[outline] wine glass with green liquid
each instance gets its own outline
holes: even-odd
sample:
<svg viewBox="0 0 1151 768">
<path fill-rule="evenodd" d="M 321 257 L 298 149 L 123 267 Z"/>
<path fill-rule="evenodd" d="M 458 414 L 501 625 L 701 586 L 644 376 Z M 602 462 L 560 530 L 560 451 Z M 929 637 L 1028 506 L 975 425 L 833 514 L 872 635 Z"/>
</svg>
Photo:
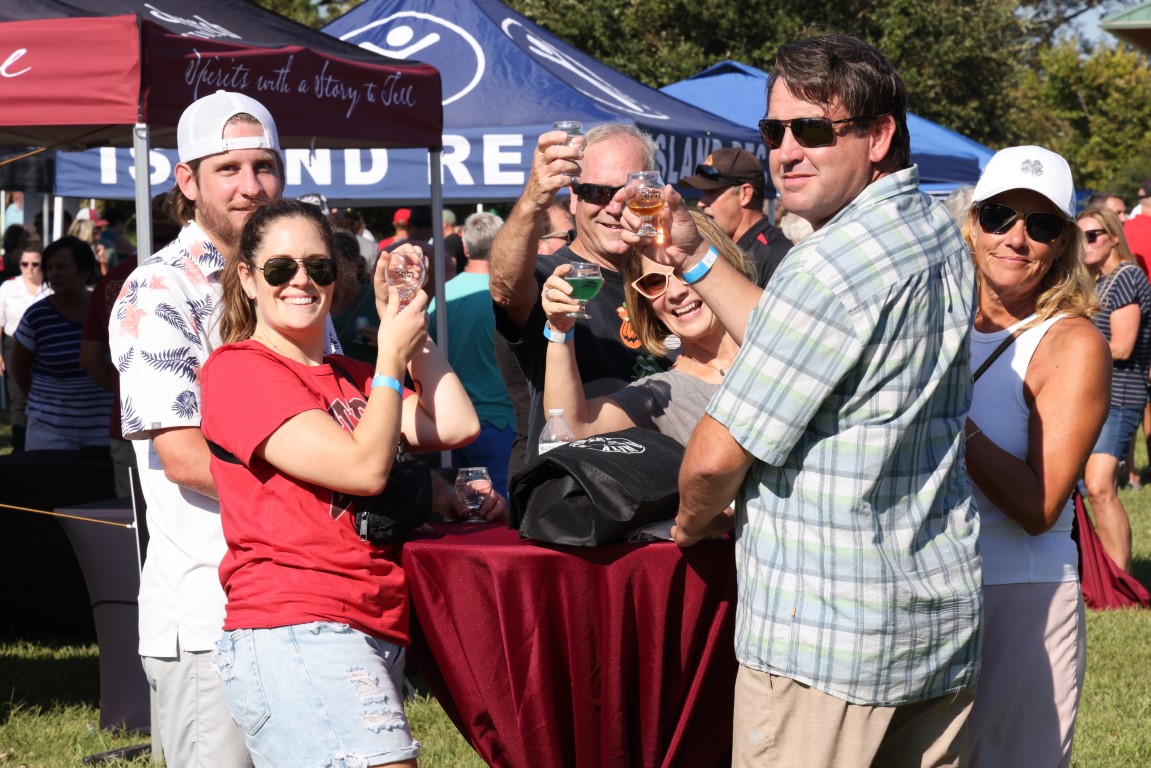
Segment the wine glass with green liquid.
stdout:
<svg viewBox="0 0 1151 768">
<path fill-rule="evenodd" d="M 564 278 L 572 288 L 571 296 L 581 302 L 579 311 L 565 313 L 567 317 L 590 319 L 586 311 L 586 303 L 596 296 L 603 287 L 604 282 L 599 265 L 592 263 L 580 261 L 571 263 L 571 270 Z"/>
</svg>

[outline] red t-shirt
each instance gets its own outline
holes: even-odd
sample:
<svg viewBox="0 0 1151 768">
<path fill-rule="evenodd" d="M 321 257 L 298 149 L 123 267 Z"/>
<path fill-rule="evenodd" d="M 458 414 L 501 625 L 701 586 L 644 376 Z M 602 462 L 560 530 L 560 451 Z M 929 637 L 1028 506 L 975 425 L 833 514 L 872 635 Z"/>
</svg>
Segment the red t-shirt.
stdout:
<svg viewBox="0 0 1151 768">
<path fill-rule="evenodd" d="M 329 365 L 307 366 L 291 361 L 251 340 L 215 350 L 201 371 L 204 437 L 233 453 L 243 464 L 234 464 L 212 457 L 211 470 L 220 499 L 223 529 L 228 548 L 218 571 L 228 601 L 224 629 L 266 628 L 320 621 L 338 622 L 399 645 L 408 645 L 408 597 L 404 572 L 392 558 L 392 548 L 375 546 L 360 539 L 353 527 L 349 496 L 287 476 L 254 454 L 255 448 L 290 418 L 309 409 L 322 408 L 346 430 L 353 431 L 364 409 L 373 367 L 342 356 L 336 356 L 342 368 L 361 383 L 359 391 Z"/>
<path fill-rule="evenodd" d="M 1129 247 L 1143 271 L 1146 275 L 1151 261 L 1151 215 L 1141 214 L 1128 218 L 1124 225 L 1124 232 Z"/>
</svg>

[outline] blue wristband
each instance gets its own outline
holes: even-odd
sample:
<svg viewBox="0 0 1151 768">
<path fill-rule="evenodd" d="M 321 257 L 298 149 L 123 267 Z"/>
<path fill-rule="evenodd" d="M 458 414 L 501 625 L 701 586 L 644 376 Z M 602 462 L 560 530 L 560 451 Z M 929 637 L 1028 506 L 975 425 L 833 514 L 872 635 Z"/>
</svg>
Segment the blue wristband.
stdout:
<svg viewBox="0 0 1151 768">
<path fill-rule="evenodd" d="M 552 328 L 549 324 L 545 323 L 543 330 L 543 335 L 549 342 L 560 343 L 565 343 L 571 339 L 574 335 L 574 328 L 565 333 L 562 333 Z"/>
<path fill-rule="evenodd" d="M 376 374 L 373 378 L 371 384 L 372 391 L 378 387 L 387 387 L 393 390 L 403 398 L 403 388 L 401 383 L 395 378 L 381 374 Z"/>
<path fill-rule="evenodd" d="M 688 285 L 694 284 L 707 275 L 718 258 L 719 254 L 715 247 L 709 245 L 708 251 L 704 258 L 691 269 L 683 273 L 683 278 Z"/>
</svg>

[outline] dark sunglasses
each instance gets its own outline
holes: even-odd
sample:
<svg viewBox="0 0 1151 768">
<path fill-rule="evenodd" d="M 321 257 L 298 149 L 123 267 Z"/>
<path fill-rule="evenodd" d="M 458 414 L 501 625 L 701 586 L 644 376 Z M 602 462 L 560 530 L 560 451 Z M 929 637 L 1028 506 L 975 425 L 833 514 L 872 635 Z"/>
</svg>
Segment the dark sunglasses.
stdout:
<svg viewBox="0 0 1151 768">
<path fill-rule="evenodd" d="M 995 234 L 1004 234 L 1020 219 L 1024 220 L 1026 234 L 1034 241 L 1045 244 L 1054 241 L 1070 222 L 1064 217 L 1056 214 L 1041 212 L 1020 212 L 1002 204 L 984 203 L 978 206 L 978 220 L 982 230 Z"/>
<path fill-rule="evenodd" d="M 655 300 L 665 293 L 670 283 L 670 277 L 674 277 L 679 282 L 684 285 L 689 285 L 681 276 L 675 273 L 657 272 L 651 272 L 643 275 L 631 283 L 632 287 L 643 296 L 650 300 Z"/>
<path fill-rule="evenodd" d="M 609 204 L 619 190 L 623 188 L 623 185 L 614 186 L 580 183 L 576 183 L 571 186 L 574 193 L 580 200 L 598 206 L 605 206 Z"/>
<path fill-rule="evenodd" d="M 1094 244 L 1098 238 L 1108 234 L 1105 229 L 1093 229 L 1091 230 L 1085 230 L 1083 233 L 1087 243 L 1090 244 Z"/>
<path fill-rule="evenodd" d="M 263 273 L 267 283 L 272 286 L 282 286 L 291 280 L 302 266 L 311 280 L 320 286 L 329 286 L 335 281 L 337 274 L 337 265 L 333 259 L 327 258 L 299 260 L 288 257 L 275 257 L 267 260 L 262 267 L 255 268 Z"/>
<path fill-rule="evenodd" d="M 21 261 L 20 264 L 21 267 L 28 267 L 39 268 L 42 264 L 39 262 L 27 262 Z"/>
<path fill-rule="evenodd" d="M 798 118 L 784 121 L 764 118 L 758 122 L 762 140 L 769 149 L 777 149 L 782 145 L 785 129 L 790 128 L 794 139 L 802 148 L 815 148 L 829 146 L 834 143 L 836 125 L 872 119 L 873 118 L 859 116 L 834 121 L 827 118 Z"/>
<path fill-rule="evenodd" d="M 742 186 L 745 182 L 719 170 L 712 166 L 700 164 L 695 167 L 695 175 L 701 176 L 712 181 L 725 181 L 737 186 Z"/>
</svg>

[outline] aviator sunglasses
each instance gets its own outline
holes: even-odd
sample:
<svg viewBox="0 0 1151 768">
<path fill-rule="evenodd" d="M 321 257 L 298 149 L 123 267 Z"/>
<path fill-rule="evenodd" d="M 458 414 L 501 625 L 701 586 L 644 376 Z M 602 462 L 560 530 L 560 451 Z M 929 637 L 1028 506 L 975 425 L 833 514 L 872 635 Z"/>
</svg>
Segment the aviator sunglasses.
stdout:
<svg viewBox="0 0 1151 768">
<path fill-rule="evenodd" d="M 1021 212 L 1001 204 L 983 203 L 978 206 L 978 218 L 981 229 L 987 232 L 998 235 L 1005 234 L 1018 219 L 1023 219 L 1027 236 L 1037 242 L 1046 244 L 1056 240 L 1069 222 L 1065 217 L 1055 214 L 1043 212 Z"/>
<path fill-rule="evenodd" d="M 812 118 L 798 118 L 790 120 L 761 119 L 758 123 L 763 143 L 771 150 L 779 149 L 782 143 L 785 131 L 789 127 L 795 140 L 802 148 L 816 148 L 829 146 L 834 143 L 836 125 L 868 120 L 873 118 L 860 116 L 847 118 L 834 121 L 824 117 Z"/>
<path fill-rule="evenodd" d="M 1100 236 L 1104 236 L 1108 234 L 1105 229 L 1094 229 L 1090 230 L 1085 230 L 1083 233 L 1087 243 L 1090 244 L 1094 244 Z"/>
<path fill-rule="evenodd" d="M 680 283 L 685 286 L 689 284 L 679 275 L 675 273 L 657 272 L 649 272 L 632 282 L 632 286 L 636 291 L 649 300 L 655 300 L 665 293 L 670 283 L 669 278 L 673 277 Z"/>
<path fill-rule="evenodd" d="M 609 204 L 619 190 L 623 188 L 623 185 L 617 186 L 601 185 L 581 183 L 573 183 L 572 188 L 575 195 L 583 201 L 598 206 L 605 206 Z"/>
<path fill-rule="evenodd" d="M 262 267 L 254 267 L 263 273 L 267 283 L 272 286 L 282 286 L 291 280 L 302 266 L 311 280 L 320 286 L 329 286 L 335 281 L 337 274 L 337 266 L 334 260 L 330 258 L 299 260 L 288 257 L 275 257 L 267 260 Z"/>
</svg>

